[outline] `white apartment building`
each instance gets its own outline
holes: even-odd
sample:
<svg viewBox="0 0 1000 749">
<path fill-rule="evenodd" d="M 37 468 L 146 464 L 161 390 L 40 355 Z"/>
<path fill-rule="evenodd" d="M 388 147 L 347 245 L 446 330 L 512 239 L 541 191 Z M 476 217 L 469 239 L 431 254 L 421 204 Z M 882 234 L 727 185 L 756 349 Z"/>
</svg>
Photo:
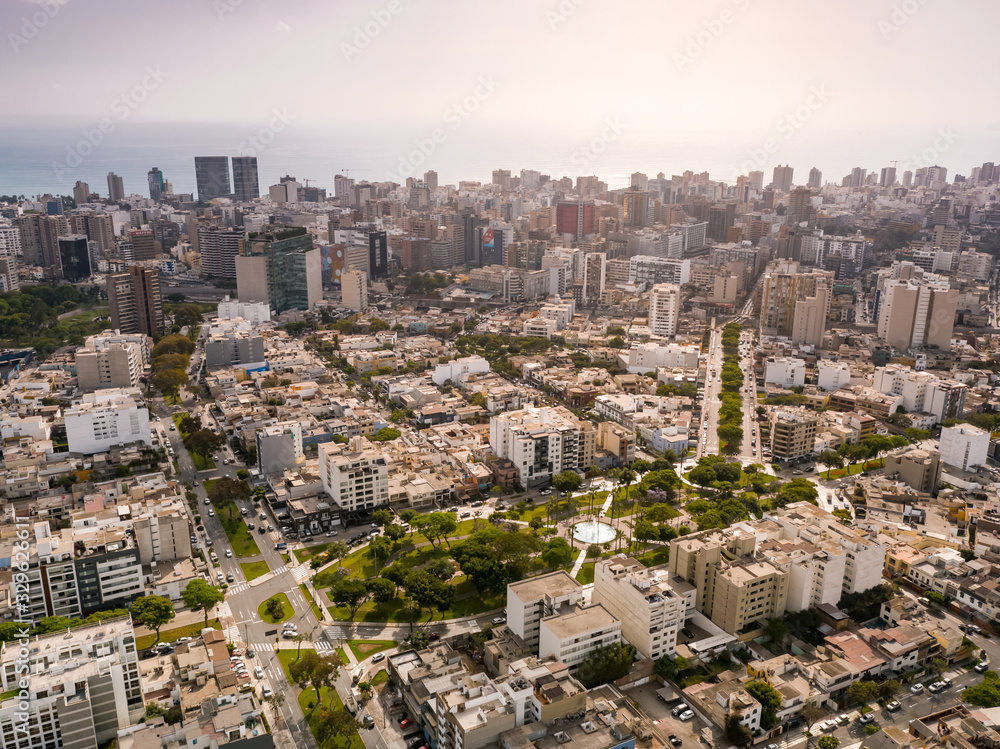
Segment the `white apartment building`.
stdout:
<svg viewBox="0 0 1000 749">
<path fill-rule="evenodd" d="M 959 418 L 963 415 L 967 386 L 957 381 L 941 378 L 926 372 L 919 372 L 904 366 L 893 364 L 875 369 L 873 387 L 883 394 L 901 396 L 903 406 L 907 412 L 914 414 L 929 414 L 934 417 L 934 423 L 940 423 L 951 418 Z"/>
<path fill-rule="evenodd" d="M 540 621 L 557 613 L 561 609 L 574 606 L 582 601 L 582 585 L 565 571 L 558 571 L 546 575 L 530 578 L 508 585 L 506 613 L 508 628 L 524 641 L 526 648 L 533 653 L 539 653 L 540 629 Z"/>
<path fill-rule="evenodd" d="M 556 321 L 551 319 L 545 318 L 539 316 L 525 321 L 522 328 L 522 334 L 526 337 L 536 337 L 550 339 L 558 333 L 558 325 Z"/>
<path fill-rule="evenodd" d="M 104 452 L 115 446 L 129 445 L 140 441 L 151 447 L 152 443 L 148 409 L 133 397 L 117 389 L 108 389 L 85 395 L 82 402 L 66 411 L 65 420 L 69 451 L 86 455 Z"/>
<path fill-rule="evenodd" d="M 651 286 L 663 283 L 669 283 L 680 285 L 689 283 L 691 275 L 691 259 L 680 259 L 681 249 L 681 235 L 677 233 L 677 254 L 669 256 L 636 255 L 629 259 L 629 279 L 631 284 L 639 285 L 643 284 Z"/>
<path fill-rule="evenodd" d="M 622 623 L 599 602 L 585 607 L 573 605 L 539 621 L 539 658 L 544 659 L 551 656 L 564 663 L 572 670 L 578 666 L 595 649 L 621 642 L 622 636 Z"/>
<path fill-rule="evenodd" d="M 493 416 L 490 422 L 490 445 L 497 456 L 511 460 L 519 472 L 520 483 L 525 487 L 534 486 L 545 482 L 565 470 L 583 471 L 593 463 L 597 435 L 592 423 L 578 421 L 567 409 L 559 407 L 543 407 L 522 409 Z"/>
<path fill-rule="evenodd" d="M 647 569 L 638 561 L 619 554 L 614 557 L 599 561 L 596 566 L 592 601 L 603 606 L 621 621 L 622 637 L 635 647 L 643 658 L 656 659 L 665 655 L 673 657 L 675 653 L 677 634 L 696 609 L 696 587 L 671 573 L 666 567 Z"/>
<path fill-rule="evenodd" d="M 674 284 L 658 284 L 651 289 L 649 301 L 649 327 L 654 335 L 663 336 L 672 336 L 676 335 L 681 306 L 681 287 Z"/>
<path fill-rule="evenodd" d="M 0 702 L 0 749 L 92 749 L 116 739 L 118 731 L 136 723 L 145 715 L 133 626 L 128 617 L 72 629 L 72 637 L 61 631 L 33 638 L 27 650 L 25 675 L 20 659 L 22 651 L 17 641 L 0 644 L 0 664 L 4 697 Z M 20 705 L 23 701 L 29 704 L 26 735 L 19 727 L 24 725 Z"/>
<path fill-rule="evenodd" d="M 769 358 L 765 363 L 765 384 L 773 384 L 785 388 L 789 388 L 805 385 L 805 364 L 803 360 L 787 357 Z"/>
<path fill-rule="evenodd" d="M 365 449 L 363 437 L 353 437 L 348 445 L 328 443 L 319 445 L 319 471 L 322 485 L 342 512 L 369 511 L 388 504 L 388 462 L 384 454 L 377 449 Z"/>
<path fill-rule="evenodd" d="M 363 314 L 368 310 L 368 276 L 364 271 L 356 270 L 346 270 L 341 275 L 341 302 L 343 306 Z"/>
<path fill-rule="evenodd" d="M 571 298 L 557 298 L 557 299 L 543 305 L 539 311 L 539 318 L 554 321 L 556 330 L 562 330 L 566 328 L 572 320 L 575 314 L 575 301 Z"/>
<path fill-rule="evenodd" d="M 961 253 L 958 263 L 958 276 L 968 278 L 978 281 L 985 281 L 989 280 L 993 259 L 990 254 L 978 252 L 973 249 L 969 249 Z"/>
<path fill-rule="evenodd" d="M 796 502 L 772 513 L 765 513 L 764 519 L 777 523 L 783 529 L 779 540 L 800 542 L 819 562 L 817 567 L 810 569 L 808 564 L 798 568 L 791 563 L 790 576 L 794 575 L 800 590 L 796 606 L 806 599 L 814 603 L 837 603 L 843 594 L 863 592 L 880 584 L 887 547 L 872 540 L 862 533 L 848 526 L 843 525 L 831 514 L 807 502 Z M 767 551 L 759 547 L 759 553 L 767 557 Z M 828 563 L 833 566 L 829 569 L 818 569 Z M 782 566 L 770 558 L 775 566 Z M 786 603 L 788 610 L 796 610 Z"/>
<path fill-rule="evenodd" d="M 925 273 L 922 279 L 912 278 L 886 280 L 879 292 L 879 302 L 876 313 L 877 334 L 891 346 L 904 351 L 912 347 L 933 346 L 944 349 L 950 346 L 959 291 L 951 288 L 947 279 Z"/>
<path fill-rule="evenodd" d="M 985 465 L 990 439 L 990 434 L 984 430 L 969 424 L 959 424 L 954 426 L 942 428 L 939 443 L 939 450 L 943 463 L 969 472 L 977 467 Z"/>
<path fill-rule="evenodd" d="M 835 391 L 850 383 L 851 375 L 850 366 L 844 362 L 832 362 L 820 359 L 817 363 L 817 384 L 820 389 L 829 392 Z"/>
<path fill-rule="evenodd" d="M 217 319 L 222 320 L 239 318 L 249 321 L 255 328 L 271 320 L 270 306 L 263 302 L 243 302 L 236 300 L 232 300 L 227 296 L 218 306 Z"/>
<path fill-rule="evenodd" d="M 456 385 L 463 384 L 470 375 L 484 374 L 490 372 L 490 366 L 487 360 L 480 356 L 474 355 L 438 364 L 431 376 L 432 381 L 439 386 L 443 385 L 449 380 Z"/>
<path fill-rule="evenodd" d="M 686 368 L 697 368 L 699 364 L 699 350 L 697 346 L 674 343 L 664 344 L 652 342 L 634 344 L 628 351 L 619 355 L 619 360 L 624 368 L 631 374 L 644 374 L 651 371 L 655 371 L 657 367 Z"/>
</svg>

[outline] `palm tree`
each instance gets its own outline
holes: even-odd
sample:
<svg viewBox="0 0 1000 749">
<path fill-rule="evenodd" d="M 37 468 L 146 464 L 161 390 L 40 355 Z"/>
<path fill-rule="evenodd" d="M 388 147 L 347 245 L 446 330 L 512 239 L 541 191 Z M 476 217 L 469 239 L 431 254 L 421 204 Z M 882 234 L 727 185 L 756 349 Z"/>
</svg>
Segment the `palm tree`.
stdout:
<svg viewBox="0 0 1000 749">
<path fill-rule="evenodd" d="M 293 639 L 297 644 L 296 656 L 295 660 L 297 661 L 299 659 L 299 655 L 302 642 L 304 641 L 313 642 L 313 634 L 310 632 L 306 632 L 301 634 L 296 635 Z"/>
<path fill-rule="evenodd" d="M 402 607 L 403 612 L 408 615 L 411 636 L 413 632 L 413 623 L 414 615 L 420 616 L 421 606 L 416 601 L 411 598 L 407 598 L 403 600 Z"/>
</svg>

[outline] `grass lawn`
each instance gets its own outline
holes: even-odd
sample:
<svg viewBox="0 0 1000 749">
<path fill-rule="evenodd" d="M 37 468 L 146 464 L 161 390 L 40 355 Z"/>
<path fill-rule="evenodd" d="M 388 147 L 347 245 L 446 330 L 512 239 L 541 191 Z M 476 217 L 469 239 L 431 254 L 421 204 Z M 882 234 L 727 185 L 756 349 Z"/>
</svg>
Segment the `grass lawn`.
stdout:
<svg viewBox="0 0 1000 749">
<path fill-rule="evenodd" d="M 318 622 L 323 622 L 323 612 L 313 599 L 308 589 L 305 585 L 300 583 L 298 587 L 302 593 L 306 601 L 309 602 L 311 609 Z"/>
<path fill-rule="evenodd" d="M 504 607 L 506 600 L 506 593 L 496 595 L 479 595 L 455 601 L 450 609 L 446 609 L 443 613 L 436 610 L 424 609 L 420 612 L 420 616 L 414 618 L 414 622 L 449 619 L 475 615 Z M 362 605 L 355 614 L 354 621 L 407 623 L 409 619 L 402 609 L 402 598 L 398 597 L 386 603 L 379 604 L 369 601 Z M 351 621 L 350 610 L 346 607 L 331 606 L 327 608 L 336 621 Z M 328 597 L 332 591 L 327 591 Z"/>
<path fill-rule="evenodd" d="M 349 640 L 348 645 L 355 656 L 359 661 L 369 657 L 378 652 L 392 648 L 396 646 L 397 642 L 393 640 Z"/>
<path fill-rule="evenodd" d="M 290 564 L 290 556 L 284 553 L 280 555 L 283 561 L 286 565 Z"/>
<path fill-rule="evenodd" d="M 280 623 L 289 619 L 294 615 L 294 609 L 285 593 L 279 593 L 271 598 L 277 598 L 283 604 L 284 610 L 284 616 L 279 619 L 272 618 L 267 611 L 267 600 L 261 603 L 258 609 L 258 613 L 263 621 L 272 624 Z"/>
<path fill-rule="evenodd" d="M 242 517 L 237 514 L 231 519 L 220 512 L 218 515 L 234 553 L 238 557 L 246 557 L 259 555 L 260 551 L 258 546 Z"/>
<path fill-rule="evenodd" d="M 197 637 L 204 627 L 203 620 L 197 623 L 167 630 L 161 630 L 160 642 L 173 642 L 182 637 Z M 156 643 L 156 634 L 152 634 L 136 638 L 136 650 L 142 650 L 147 649 Z M 220 623 L 218 619 L 209 619 L 209 628 L 220 629 Z"/>
<path fill-rule="evenodd" d="M 241 563 L 240 566 L 248 582 L 266 574 L 270 571 L 269 567 L 265 561 L 258 561 L 256 562 L 249 562 Z"/>
<path fill-rule="evenodd" d="M 585 562 L 575 577 L 581 584 L 586 585 L 594 582 L 595 574 L 595 562 Z"/>
<path fill-rule="evenodd" d="M 377 687 L 384 683 L 388 682 L 388 675 L 387 671 L 383 669 L 379 671 L 370 683 L 373 688 Z"/>
<path fill-rule="evenodd" d="M 219 481 L 219 479 L 203 479 L 202 483 L 204 487 L 206 494 L 210 493 L 212 488 L 215 483 Z"/>
<path fill-rule="evenodd" d="M 872 460 L 865 463 L 858 463 L 847 467 L 825 471 L 817 474 L 820 478 L 825 479 L 838 478 L 850 475 L 855 475 L 867 470 L 877 469 L 882 467 L 882 463 L 878 460 Z"/>
<path fill-rule="evenodd" d="M 196 470 L 200 471 L 213 470 L 217 467 L 214 461 L 211 457 L 206 459 L 194 452 L 189 452 L 189 455 Z"/>
<path fill-rule="evenodd" d="M 641 562 L 647 567 L 663 564 L 667 562 L 669 557 L 669 546 L 665 545 L 640 555 L 634 555 L 634 558 Z"/>
<path fill-rule="evenodd" d="M 359 734 L 355 731 L 345 735 L 341 734 L 334 736 L 326 743 L 320 745 L 322 749 L 364 749 L 364 745 Z M 310 729 L 315 734 L 312 718 L 313 714 L 313 707 L 317 701 L 317 694 L 311 687 L 299 693 L 298 702 L 310 725 Z M 336 691 L 323 687 L 318 695 L 323 705 L 331 706 L 335 709 L 343 709 L 343 704 Z M 296 653 L 294 649 L 278 651 L 278 657 L 289 683 L 294 683 L 289 672 L 290 665 L 296 660 Z"/>
<path fill-rule="evenodd" d="M 305 562 L 315 556 L 323 553 L 330 547 L 331 543 L 322 543 L 294 550 L 295 555 L 299 562 L 301 563 Z"/>
<path fill-rule="evenodd" d="M 343 647 L 337 647 L 335 650 L 343 665 L 349 665 L 350 661 Z"/>
</svg>

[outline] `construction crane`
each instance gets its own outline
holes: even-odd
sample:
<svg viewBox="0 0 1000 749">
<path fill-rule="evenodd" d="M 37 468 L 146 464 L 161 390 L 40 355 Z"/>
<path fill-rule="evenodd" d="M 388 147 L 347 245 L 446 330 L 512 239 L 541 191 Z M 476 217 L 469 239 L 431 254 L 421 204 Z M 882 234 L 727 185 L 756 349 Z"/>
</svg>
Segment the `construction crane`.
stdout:
<svg viewBox="0 0 1000 749">
<path fill-rule="evenodd" d="M 358 172 L 356 171 L 360 171 L 363 172 L 367 170 L 361 169 L 356 169 L 350 168 L 352 169 L 341 169 L 341 173 L 342 171 L 349 180 L 350 176 L 350 172 L 353 171 Z"/>
</svg>

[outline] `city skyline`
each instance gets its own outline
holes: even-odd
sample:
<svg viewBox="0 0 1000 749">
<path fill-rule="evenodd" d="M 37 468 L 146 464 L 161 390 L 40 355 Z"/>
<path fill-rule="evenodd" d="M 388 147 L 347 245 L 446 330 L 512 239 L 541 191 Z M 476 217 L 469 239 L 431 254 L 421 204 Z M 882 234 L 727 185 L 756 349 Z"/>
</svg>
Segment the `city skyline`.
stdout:
<svg viewBox="0 0 1000 749">
<path fill-rule="evenodd" d="M 10 30 L 0 55 L 11 72 L 6 88 L 18 105 L 0 117 L 0 192 L 38 194 L 114 170 L 140 189 L 127 164 L 140 159 L 142 174 L 157 163 L 178 190 L 195 191 L 194 174 L 178 173 L 177 160 L 207 154 L 258 156 L 264 184 L 287 172 L 332 187 L 333 177 L 346 169 L 369 181 L 387 181 L 403 172 L 424 144 L 418 171 L 437 169 L 444 184 L 487 179 L 492 168 L 537 169 L 555 177 L 597 174 L 619 188 L 630 171 L 709 171 L 713 179 L 730 182 L 749 165 L 766 170 L 787 162 L 801 174 L 816 166 L 832 181 L 853 168 L 942 164 L 954 175 L 990 158 L 1000 127 L 1000 111 L 991 97 L 982 96 L 972 77 L 950 76 L 948 94 L 962 109 L 927 106 L 928 82 L 943 76 L 940 59 L 964 59 L 969 70 L 986 63 L 991 23 L 969 24 L 964 16 L 924 2 L 844 2 L 835 14 L 805 3 L 782 8 L 741 0 L 677 8 L 649 2 L 622 7 L 576 0 L 542 5 L 520 1 L 496 8 L 441 1 L 432 9 L 400 0 L 348 6 L 307 3 L 288 7 L 258 0 L 182 1 L 168 17 L 115 0 L 94 7 L 57 0 L 15 0 L 0 6 L 0 26 Z M 191 82 L 244 58 L 247 38 L 253 38 L 263 53 L 294 60 L 293 66 L 256 65 L 245 89 L 221 95 L 214 85 L 191 86 Z M 115 62 L 90 61 L 86 86 L 71 85 L 72 61 L 88 57 L 93 43 L 115 44 Z M 184 39 L 199 55 L 168 54 L 134 30 L 154 23 L 160 38 Z M 507 43 L 508 54 L 483 55 L 480 38 L 484 31 Z M 967 9 L 988 21 L 998 10 L 984 1 L 967 2 Z M 314 76 L 296 71 L 323 70 L 319 89 Z M 932 47 L 936 55 L 914 54 Z"/>
</svg>

